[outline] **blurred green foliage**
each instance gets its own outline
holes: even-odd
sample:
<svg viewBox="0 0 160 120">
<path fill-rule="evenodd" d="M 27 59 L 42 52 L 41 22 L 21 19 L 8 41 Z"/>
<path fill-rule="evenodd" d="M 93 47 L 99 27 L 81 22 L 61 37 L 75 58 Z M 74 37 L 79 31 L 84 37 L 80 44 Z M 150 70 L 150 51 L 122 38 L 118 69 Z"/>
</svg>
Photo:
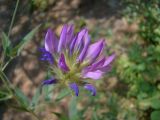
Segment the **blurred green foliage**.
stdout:
<svg viewBox="0 0 160 120">
<path fill-rule="evenodd" d="M 9 37 L 10 36 L 3 32 L 2 33 L 2 43 L 3 51 L 1 56 L 0 57 L 0 83 L 2 80 L 2 84 L 0 84 L 0 103 L 4 104 L 8 106 L 19 110 L 25 112 L 29 112 L 35 116 L 36 117 L 37 117 L 33 112 L 31 108 L 29 103 L 29 99 L 27 97 L 17 86 L 13 86 L 10 79 L 7 76 L 5 72 L 5 70 L 8 66 L 9 68 L 9 63 L 15 58 L 20 55 L 21 52 L 27 43 L 33 38 L 35 34 L 38 30 L 40 26 L 40 25 L 38 26 L 32 30 L 25 36 L 21 40 L 16 46 L 13 46 L 11 41 Z M 34 104 L 36 104 L 36 100 L 34 96 L 33 98 L 34 102 Z M 5 107 L 4 111 L 6 109 Z"/>
<path fill-rule="evenodd" d="M 134 0 L 136 1 L 128 0 L 124 0 L 126 5 L 127 6 L 128 6 L 125 10 L 126 15 L 130 20 L 130 21 L 134 20 L 138 20 L 139 22 L 139 35 L 145 40 L 150 43 L 155 44 L 160 42 L 160 10 L 160 1 L 158 0 Z"/>
<path fill-rule="evenodd" d="M 136 1 L 128 0 L 124 0 L 124 2 L 127 6 L 124 13 L 125 13 L 126 18 L 128 18 L 129 22 L 137 22 L 138 20 L 139 27 L 137 40 L 132 43 L 126 53 L 126 54 L 121 55 L 117 63 L 116 69 L 120 80 L 128 84 L 129 89 L 128 93 L 127 91 L 129 97 L 135 97 L 136 103 L 137 101 L 137 106 L 140 111 L 142 111 L 142 115 L 139 116 L 139 119 L 147 119 L 145 115 L 146 114 L 148 114 L 151 118 L 151 120 L 159 120 L 156 118 L 160 118 L 160 114 L 158 114 L 160 109 L 159 105 L 160 103 L 160 69 L 160 1 L 158 0 L 151 0 L 147 1 L 143 0 L 134 0 Z M 145 112 L 148 111 L 150 112 Z"/>
<path fill-rule="evenodd" d="M 56 0 L 30 0 L 30 1 L 32 8 L 33 9 L 37 9 L 42 10 L 42 11 L 47 9 L 48 7 L 56 2 Z"/>
</svg>

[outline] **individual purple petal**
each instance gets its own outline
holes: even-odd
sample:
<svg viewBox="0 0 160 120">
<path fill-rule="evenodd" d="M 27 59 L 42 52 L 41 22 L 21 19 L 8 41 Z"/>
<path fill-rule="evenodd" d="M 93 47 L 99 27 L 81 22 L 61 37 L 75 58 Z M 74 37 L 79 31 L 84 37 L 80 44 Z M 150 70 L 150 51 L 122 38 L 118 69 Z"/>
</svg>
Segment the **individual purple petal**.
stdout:
<svg viewBox="0 0 160 120">
<path fill-rule="evenodd" d="M 97 70 L 95 69 L 103 65 L 105 61 L 105 57 L 103 57 L 101 58 L 97 61 L 95 62 L 91 65 L 92 69 L 93 70 Z"/>
<path fill-rule="evenodd" d="M 74 47 L 74 51 L 81 51 L 83 47 L 84 43 L 83 38 L 84 37 L 86 32 L 87 32 L 87 29 L 85 28 L 81 30 L 77 35 L 77 37 L 76 42 Z"/>
<path fill-rule="evenodd" d="M 94 71 L 99 70 L 97 69 L 103 66 L 105 61 L 105 57 L 101 57 L 100 59 L 89 66 L 87 66 L 84 70 L 87 72 L 91 71 L 89 72 Z"/>
<path fill-rule="evenodd" d="M 78 35 L 76 35 L 73 39 L 71 43 L 69 48 L 70 54 L 70 56 L 73 52 L 75 45 Z"/>
<path fill-rule="evenodd" d="M 85 89 L 91 92 L 92 96 L 95 96 L 96 94 L 96 89 L 93 85 L 89 84 L 86 84 L 84 87 Z"/>
<path fill-rule="evenodd" d="M 100 54 L 102 50 L 104 47 L 104 40 L 101 40 L 89 46 L 89 49 L 88 49 L 86 58 L 90 60 L 90 63 L 93 63 L 97 58 Z"/>
<path fill-rule="evenodd" d="M 76 44 L 77 49 L 79 45 L 80 45 L 82 41 L 82 39 L 87 31 L 87 29 L 85 28 L 81 30 L 78 34 L 78 35 L 76 43 Z"/>
<path fill-rule="evenodd" d="M 67 30 L 67 25 L 64 25 L 62 29 L 59 42 L 58 47 L 58 52 L 60 52 L 61 51 L 63 47 L 65 47 L 66 42 Z"/>
<path fill-rule="evenodd" d="M 68 72 L 69 70 L 69 68 L 66 63 L 64 54 L 62 53 L 61 53 L 58 64 L 59 68 L 63 70 L 64 72 Z"/>
<path fill-rule="evenodd" d="M 83 78 L 88 78 L 92 79 L 97 80 L 101 78 L 104 72 L 100 71 L 101 70 L 96 70 L 96 71 L 84 73 L 83 72 L 83 76 L 82 74 Z"/>
<path fill-rule="evenodd" d="M 83 40 L 82 40 L 87 30 L 88 29 L 82 29 L 73 39 L 69 48 L 70 48 L 70 54 L 71 54 L 75 51 L 80 51 L 81 50 L 84 43 L 83 44 Z"/>
<path fill-rule="evenodd" d="M 53 78 L 45 80 L 42 82 L 42 85 L 46 85 L 55 84 L 57 83 L 57 80 Z"/>
<path fill-rule="evenodd" d="M 115 58 L 116 56 L 114 52 L 112 55 L 105 59 L 107 60 L 105 61 L 103 67 L 104 65 L 104 67 L 109 65 Z"/>
<path fill-rule="evenodd" d="M 112 70 L 110 69 L 112 68 L 111 65 L 108 65 L 108 66 L 96 68 L 99 70 L 106 73 Z"/>
<path fill-rule="evenodd" d="M 47 61 L 51 64 L 55 63 L 54 62 L 54 61 L 53 57 L 51 53 L 45 50 L 45 48 L 41 48 L 39 49 L 42 53 L 42 54 L 40 58 L 40 60 L 45 61 Z"/>
<path fill-rule="evenodd" d="M 51 53 L 55 52 L 56 51 L 57 51 L 58 40 L 56 36 L 52 31 L 51 29 L 48 29 L 45 37 L 45 47 L 46 51 L 50 52 Z"/>
<path fill-rule="evenodd" d="M 77 97 L 79 94 L 79 89 L 76 83 L 72 83 L 70 84 L 69 85 L 69 86 L 74 92 Z"/>
<path fill-rule="evenodd" d="M 68 48 L 74 36 L 74 26 L 73 25 L 69 25 L 67 30 L 66 43 L 66 44 Z"/>
<path fill-rule="evenodd" d="M 111 70 L 111 65 L 110 65 L 113 61 L 114 60 L 116 55 L 114 53 L 107 58 L 105 60 L 104 64 L 102 66 L 98 66 L 97 69 L 103 71 L 103 72 L 107 72 Z"/>
<path fill-rule="evenodd" d="M 89 37 L 88 32 L 87 30 L 83 38 L 83 40 L 82 42 L 84 42 L 84 46 L 81 52 L 80 51 L 80 55 L 79 55 L 77 60 L 78 62 L 82 62 L 84 59 L 86 55 L 87 50 L 90 43 L 90 35 Z"/>
</svg>

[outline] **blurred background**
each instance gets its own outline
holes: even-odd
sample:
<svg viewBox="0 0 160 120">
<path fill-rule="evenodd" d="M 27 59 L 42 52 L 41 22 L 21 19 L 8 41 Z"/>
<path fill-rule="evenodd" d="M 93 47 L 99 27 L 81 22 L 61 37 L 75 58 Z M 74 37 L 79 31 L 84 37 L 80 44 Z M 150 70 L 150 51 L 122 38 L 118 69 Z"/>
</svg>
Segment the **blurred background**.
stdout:
<svg viewBox="0 0 160 120">
<path fill-rule="evenodd" d="M 19 87 L 29 99 L 31 99 L 37 88 L 45 78 L 46 74 L 46 66 L 44 62 L 39 61 L 39 53 L 38 48 L 43 46 L 44 38 L 47 28 L 52 28 L 58 36 L 59 35 L 63 24 L 74 24 L 77 32 L 81 28 L 85 26 L 89 29 L 89 32 L 93 42 L 100 38 L 105 38 L 110 53 L 115 52 L 117 56 L 113 64 L 112 71 L 107 74 L 103 80 L 96 81 L 95 85 L 97 88 L 97 96 L 93 97 L 82 93 L 78 98 L 77 102 L 71 101 L 70 96 L 64 98 L 58 102 L 54 101 L 60 91 L 59 89 L 55 89 L 46 100 L 50 99 L 53 102 L 44 107 L 44 105 L 36 109 L 38 116 L 44 120 L 160 120 L 160 0 L 79 0 L 21 0 L 18 9 L 10 36 L 12 44 L 16 45 L 27 33 L 40 24 L 42 25 L 31 41 L 26 45 L 24 49 L 18 57 L 12 61 L 5 71 L 7 75 L 11 80 L 14 85 Z M 16 0 L 0 0 L 0 33 L 3 31 L 8 32 L 11 20 L 16 3 Z M 2 102 L 0 102 L 0 120 L 35 120 L 29 114 L 10 108 Z M 0 55 L 2 52 L 2 47 L 0 47 Z M 0 46 L 2 46 L 1 41 Z"/>
</svg>

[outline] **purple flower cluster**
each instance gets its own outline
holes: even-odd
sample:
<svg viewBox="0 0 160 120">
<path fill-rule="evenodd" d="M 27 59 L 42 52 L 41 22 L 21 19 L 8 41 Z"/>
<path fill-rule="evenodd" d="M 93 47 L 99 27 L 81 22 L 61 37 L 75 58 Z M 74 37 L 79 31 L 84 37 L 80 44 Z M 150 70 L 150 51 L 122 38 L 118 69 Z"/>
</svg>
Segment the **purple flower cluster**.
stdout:
<svg viewBox="0 0 160 120">
<path fill-rule="evenodd" d="M 81 31 L 76 34 L 74 34 L 74 29 L 73 25 L 64 25 L 61 32 L 59 41 L 58 39 L 51 29 L 48 29 L 48 30 L 45 37 L 45 47 L 41 49 L 42 55 L 41 60 L 47 61 L 50 63 L 50 67 L 53 74 L 53 78 L 43 81 L 43 85 L 55 84 L 57 83 L 69 86 L 71 90 L 73 90 L 76 96 L 78 96 L 79 92 L 79 87 L 77 86 L 84 86 L 84 89 L 89 90 L 94 97 L 96 94 L 96 90 L 94 86 L 87 81 L 92 80 L 97 80 L 103 77 L 103 76 L 106 72 L 110 70 L 111 66 L 111 62 L 115 59 L 115 54 L 113 54 L 107 57 L 104 55 L 105 41 L 104 39 L 101 39 L 96 42 L 91 44 L 91 39 L 86 28 L 82 29 Z"/>
</svg>

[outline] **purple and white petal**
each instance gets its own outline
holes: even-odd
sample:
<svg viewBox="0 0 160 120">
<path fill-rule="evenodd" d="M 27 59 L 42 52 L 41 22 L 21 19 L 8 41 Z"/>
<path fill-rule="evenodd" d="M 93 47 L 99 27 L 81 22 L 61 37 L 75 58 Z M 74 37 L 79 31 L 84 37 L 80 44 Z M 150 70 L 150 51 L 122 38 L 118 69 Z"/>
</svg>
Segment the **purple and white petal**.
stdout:
<svg viewBox="0 0 160 120">
<path fill-rule="evenodd" d="M 89 66 L 85 68 L 87 71 L 87 72 L 91 71 L 95 71 L 99 69 L 98 68 L 102 67 L 105 61 L 105 57 L 101 57 L 101 58 Z"/>
<path fill-rule="evenodd" d="M 104 40 L 101 40 L 89 46 L 86 57 L 87 61 L 88 59 L 90 63 L 93 63 L 99 56 L 104 47 L 104 43 L 105 45 Z"/>
<path fill-rule="evenodd" d="M 77 38 L 75 45 L 74 51 L 80 50 L 82 47 L 84 43 L 83 40 L 83 38 L 88 30 L 85 28 L 83 29 L 78 33 Z"/>
<path fill-rule="evenodd" d="M 74 49 L 77 39 L 78 35 L 76 35 L 73 39 L 69 47 L 69 51 L 70 55 L 72 55 L 74 51 Z"/>
<path fill-rule="evenodd" d="M 74 36 L 74 26 L 73 25 L 69 25 L 67 29 L 66 43 L 66 47 L 70 47 L 69 46 Z"/>
<path fill-rule="evenodd" d="M 108 66 L 97 68 L 99 70 L 106 73 L 112 70 L 110 69 L 112 68 L 111 65 L 108 65 Z"/>
<path fill-rule="evenodd" d="M 58 52 L 61 52 L 62 48 L 65 47 L 66 42 L 67 30 L 67 25 L 64 25 L 62 29 L 59 42 L 58 47 Z"/>
<path fill-rule="evenodd" d="M 84 42 L 84 46 L 81 52 L 80 53 L 80 54 L 77 59 L 78 62 L 82 62 L 84 59 L 86 55 L 88 48 L 88 47 L 90 43 L 90 36 L 88 35 L 88 31 L 87 31 L 84 36 L 83 39 L 82 43 L 83 42 Z"/>
<path fill-rule="evenodd" d="M 82 77 L 83 75 L 83 78 L 89 78 L 94 80 L 98 80 L 98 79 L 102 78 L 102 76 L 104 72 L 103 72 L 99 70 L 95 70 L 97 71 L 83 73 Z"/>
<path fill-rule="evenodd" d="M 46 34 L 45 37 L 45 47 L 46 51 L 50 52 L 51 53 L 52 53 L 57 51 L 58 40 L 56 36 L 52 31 L 51 29 L 48 29 Z"/>
<path fill-rule="evenodd" d="M 85 89 L 91 92 L 92 96 L 95 96 L 96 94 L 96 89 L 93 85 L 89 84 L 86 84 L 84 87 Z"/>
<path fill-rule="evenodd" d="M 105 67 L 112 63 L 116 56 L 114 52 L 112 55 L 107 58 L 106 59 L 104 63 L 103 67 Z"/>
<path fill-rule="evenodd" d="M 101 66 L 97 67 L 97 69 L 102 71 L 105 72 L 109 72 L 111 69 L 111 64 L 114 60 L 116 55 L 113 53 L 113 54 L 106 58 L 104 64 Z"/>
<path fill-rule="evenodd" d="M 69 85 L 69 86 L 74 92 L 77 97 L 79 94 L 79 89 L 76 83 L 72 83 L 70 84 Z"/>
<path fill-rule="evenodd" d="M 59 67 L 62 71 L 67 72 L 69 71 L 69 68 L 66 63 L 64 54 L 62 53 L 61 53 L 58 64 Z"/>
</svg>

